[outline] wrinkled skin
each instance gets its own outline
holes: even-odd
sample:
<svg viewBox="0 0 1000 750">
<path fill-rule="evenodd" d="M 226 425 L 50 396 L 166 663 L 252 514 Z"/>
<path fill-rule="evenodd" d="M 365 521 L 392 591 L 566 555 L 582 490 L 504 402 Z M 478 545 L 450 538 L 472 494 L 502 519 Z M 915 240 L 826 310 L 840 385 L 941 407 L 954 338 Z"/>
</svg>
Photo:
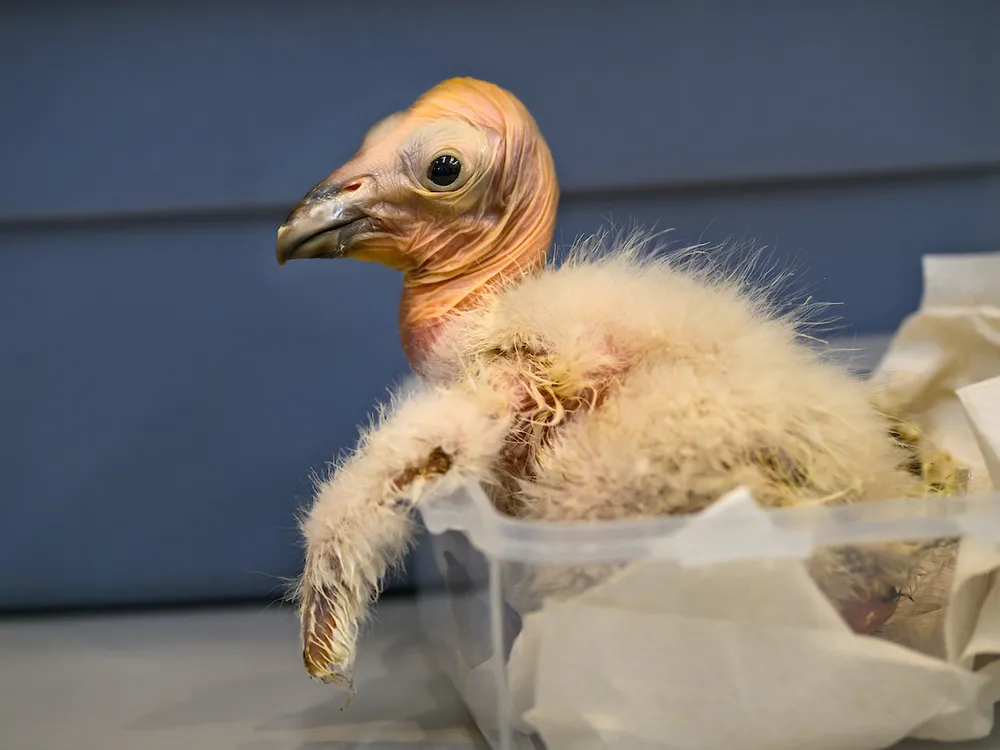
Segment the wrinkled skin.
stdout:
<svg viewBox="0 0 1000 750">
<path fill-rule="evenodd" d="M 404 112 L 389 116 L 368 132 L 357 155 L 312 189 L 279 229 L 277 252 L 279 263 L 298 258 L 341 257 L 380 263 L 403 272 L 404 288 L 400 311 L 400 329 L 403 348 L 418 373 L 446 314 L 471 306 L 495 285 L 538 270 L 551 243 L 559 192 L 551 156 L 533 119 L 520 102 L 498 87 L 469 79 L 456 79 L 440 84 Z M 438 157 L 455 157 L 462 167 L 456 181 L 446 185 L 435 185 L 427 172 Z"/>
</svg>

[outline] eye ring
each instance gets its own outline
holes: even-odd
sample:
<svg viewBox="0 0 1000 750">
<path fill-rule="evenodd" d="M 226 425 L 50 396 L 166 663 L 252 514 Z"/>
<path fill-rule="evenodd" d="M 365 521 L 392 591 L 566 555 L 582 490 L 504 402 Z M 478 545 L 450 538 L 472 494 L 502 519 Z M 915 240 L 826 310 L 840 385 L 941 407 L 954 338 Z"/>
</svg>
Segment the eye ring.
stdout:
<svg viewBox="0 0 1000 750">
<path fill-rule="evenodd" d="M 462 175 L 462 165 L 457 157 L 450 153 L 438 154 L 433 158 L 427 168 L 426 178 L 432 188 L 436 190 L 453 190 L 460 186 L 459 180 Z"/>
</svg>

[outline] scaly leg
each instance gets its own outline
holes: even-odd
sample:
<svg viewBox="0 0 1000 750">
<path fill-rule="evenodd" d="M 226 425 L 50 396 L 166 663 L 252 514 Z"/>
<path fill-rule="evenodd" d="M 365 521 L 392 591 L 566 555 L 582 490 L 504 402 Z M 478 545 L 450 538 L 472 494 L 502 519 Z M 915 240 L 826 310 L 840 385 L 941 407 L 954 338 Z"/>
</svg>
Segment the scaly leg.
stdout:
<svg viewBox="0 0 1000 750">
<path fill-rule="evenodd" d="M 303 655 L 307 671 L 314 677 L 349 687 L 358 629 L 377 595 L 385 572 L 400 560 L 412 536 L 411 509 L 432 489 L 442 488 L 442 483 L 457 484 L 463 476 L 489 483 L 510 425 L 505 399 L 490 391 L 465 383 L 449 389 L 420 390 L 382 410 L 375 423 L 363 434 L 356 451 L 317 486 L 314 502 L 301 527 L 306 543 L 306 563 L 298 588 Z"/>
</svg>

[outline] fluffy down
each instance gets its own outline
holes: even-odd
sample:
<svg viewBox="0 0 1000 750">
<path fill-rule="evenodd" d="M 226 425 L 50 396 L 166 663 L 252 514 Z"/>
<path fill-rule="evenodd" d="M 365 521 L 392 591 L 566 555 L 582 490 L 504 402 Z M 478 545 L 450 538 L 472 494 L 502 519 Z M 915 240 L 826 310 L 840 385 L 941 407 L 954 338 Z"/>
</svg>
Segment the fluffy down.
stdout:
<svg viewBox="0 0 1000 750">
<path fill-rule="evenodd" d="M 301 525 L 307 548 L 305 570 L 298 588 L 303 638 L 303 656 L 308 672 L 327 681 L 349 686 L 358 629 L 388 570 L 405 552 L 412 535 L 411 508 L 435 485 L 443 487 L 463 476 L 477 476 L 488 482 L 509 427 L 505 406 L 496 393 L 470 381 L 457 387 L 411 390 L 407 397 L 380 411 L 377 419 L 363 434 L 356 451 L 317 484 L 313 506 Z"/>
<path fill-rule="evenodd" d="M 779 314 L 764 291 L 697 251 L 663 256 L 644 251 L 644 237 L 633 235 L 610 242 L 600 236 L 578 245 L 564 262 L 502 289 L 475 308 L 453 314 L 438 339 L 421 387 L 393 405 L 364 436 L 356 452 L 322 482 L 303 526 L 309 552 L 301 588 L 306 667 L 312 675 L 334 681 L 348 680 L 359 624 L 388 567 L 400 558 L 410 538 L 412 508 L 433 489 L 469 476 L 486 484 L 501 511 L 529 519 L 592 520 L 696 512 L 738 485 L 749 487 L 762 504 L 846 503 L 919 494 L 923 483 L 904 468 L 909 456 L 890 435 L 890 422 L 871 405 L 866 386 L 806 344 L 799 329 L 801 314 Z M 837 550 L 814 562 L 813 574 L 857 631 L 874 632 L 892 616 L 900 590 L 912 584 L 911 547 Z M 530 585 L 538 596 L 577 587 L 542 575 Z"/>
</svg>

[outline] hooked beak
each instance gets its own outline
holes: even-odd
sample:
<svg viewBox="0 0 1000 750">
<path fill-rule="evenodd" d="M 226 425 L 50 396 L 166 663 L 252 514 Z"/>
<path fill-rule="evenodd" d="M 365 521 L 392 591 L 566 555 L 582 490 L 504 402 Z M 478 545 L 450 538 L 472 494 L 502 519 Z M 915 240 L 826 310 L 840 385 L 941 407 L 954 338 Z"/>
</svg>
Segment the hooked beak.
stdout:
<svg viewBox="0 0 1000 750">
<path fill-rule="evenodd" d="M 283 266 L 287 260 L 307 258 L 344 258 L 361 234 L 371 231 L 374 227 L 373 219 L 363 210 L 364 198 L 360 183 L 330 185 L 327 181 L 318 185 L 294 208 L 278 231 L 276 252 L 278 264 Z"/>
</svg>

